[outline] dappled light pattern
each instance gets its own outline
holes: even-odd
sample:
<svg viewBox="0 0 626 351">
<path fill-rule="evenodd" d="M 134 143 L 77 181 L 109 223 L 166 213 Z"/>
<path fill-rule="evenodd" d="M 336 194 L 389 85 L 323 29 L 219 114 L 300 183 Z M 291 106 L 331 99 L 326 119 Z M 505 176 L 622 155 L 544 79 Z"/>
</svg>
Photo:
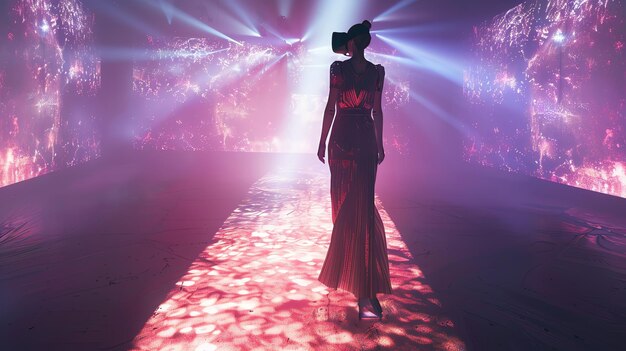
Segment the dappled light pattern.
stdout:
<svg viewBox="0 0 626 351">
<path fill-rule="evenodd" d="M 215 235 L 214 240 L 196 259 L 135 338 L 132 349 L 141 350 L 366 350 L 378 349 L 399 350 L 464 350 L 465 346 L 457 335 L 454 322 L 446 317 L 444 308 L 419 268 L 415 264 L 397 229 L 377 198 L 377 204 L 387 233 L 393 295 L 379 295 L 384 311 L 383 321 L 358 320 L 355 298 L 350 293 L 329 289 L 316 280 L 329 244 L 332 227 L 329 190 L 328 169 L 317 168 L 304 171 L 282 170 L 272 172 L 253 184 L 248 194 Z"/>
</svg>

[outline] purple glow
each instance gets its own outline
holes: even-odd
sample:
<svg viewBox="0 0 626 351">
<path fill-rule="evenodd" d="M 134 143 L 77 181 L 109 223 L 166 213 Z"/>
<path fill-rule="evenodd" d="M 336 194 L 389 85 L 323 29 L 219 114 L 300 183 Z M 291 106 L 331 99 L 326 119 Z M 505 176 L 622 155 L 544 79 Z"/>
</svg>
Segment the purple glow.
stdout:
<svg viewBox="0 0 626 351">
<path fill-rule="evenodd" d="M 44 21 L 41 25 L 40 28 L 43 33 L 47 33 L 49 31 L 50 27 L 48 23 L 46 22 L 48 21 Z"/>
<path fill-rule="evenodd" d="M 269 37 L 251 42 L 243 41 L 239 44 L 210 38 L 159 38 L 147 37 L 145 52 L 136 56 L 134 74 L 134 90 L 138 101 L 133 122 L 136 149 L 146 149 L 251 151 L 258 152 L 310 152 L 318 142 L 319 122 L 328 88 L 328 65 L 318 65 L 323 61 L 331 62 L 316 50 L 312 51 L 298 37 L 277 41 L 271 33 Z M 398 77 L 387 85 L 384 96 L 387 110 L 393 111 L 407 104 L 410 84 L 406 78 Z M 391 68 L 391 77 L 403 75 L 393 55 L 372 53 L 376 60 Z M 386 139 L 392 140 L 389 149 L 403 152 L 406 141 L 391 126 Z M 293 124 L 297 118 L 296 130 L 285 127 Z"/>
<path fill-rule="evenodd" d="M 96 133 L 94 112 L 85 106 L 93 102 L 94 97 L 100 86 L 100 64 L 91 47 L 93 43 L 93 16 L 76 0 L 46 1 L 23 0 L 15 2 L 9 13 L 10 22 L 2 25 L 9 34 L 0 38 L 0 43 L 9 59 L 0 61 L 0 113 L 4 121 L 0 125 L 0 187 L 34 177 L 62 167 L 74 165 L 97 157 L 100 152 L 99 139 Z"/>
<path fill-rule="evenodd" d="M 626 26 L 623 1 L 553 1 L 528 1 L 498 16 L 474 30 L 475 63 L 465 72 L 464 93 L 471 105 L 473 135 L 465 140 L 465 158 L 470 161 L 536 176 L 545 179 L 626 198 L 626 84 L 626 59 L 623 47 L 626 40 Z"/>
</svg>

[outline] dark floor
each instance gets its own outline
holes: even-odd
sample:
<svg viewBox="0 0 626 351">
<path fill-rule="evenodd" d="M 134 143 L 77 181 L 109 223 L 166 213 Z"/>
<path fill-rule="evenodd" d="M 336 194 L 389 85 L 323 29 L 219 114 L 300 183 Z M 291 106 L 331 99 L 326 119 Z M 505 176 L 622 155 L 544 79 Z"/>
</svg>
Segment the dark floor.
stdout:
<svg viewBox="0 0 626 351">
<path fill-rule="evenodd" d="M 518 175 L 465 165 L 444 172 L 445 168 L 388 174 L 378 189 L 387 210 L 409 248 L 415 260 L 444 304 L 452 310 L 468 350 L 621 350 L 626 331 L 626 199 L 619 198 Z"/>
<path fill-rule="evenodd" d="M 390 156 L 380 168 L 377 189 L 379 205 L 387 230 L 394 295 L 380 297 L 386 314 L 382 322 L 357 320 L 351 295 L 325 289 L 316 279 L 331 234 L 327 169 L 312 157 L 245 153 L 131 153 L 120 159 L 102 159 L 0 189 L 0 343 L 2 350 L 98 350 L 159 349 L 182 350 L 359 350 L 364 349 L 423 350 L 621 350 L 626 326 L 626 200 L 526 177 L 460 164 L 454 166 Z"/>
</svg>

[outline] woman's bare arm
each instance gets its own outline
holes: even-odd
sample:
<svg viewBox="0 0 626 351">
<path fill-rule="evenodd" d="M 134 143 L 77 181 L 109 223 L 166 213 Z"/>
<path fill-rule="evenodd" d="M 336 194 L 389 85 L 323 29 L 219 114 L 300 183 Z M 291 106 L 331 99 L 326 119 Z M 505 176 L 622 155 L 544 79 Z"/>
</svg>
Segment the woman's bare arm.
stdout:
<svg viewBox="0 0 626 351">
<path fill-rule="evenodd" d="M 318 157 L 322 163 L 326 163 L 324 159 L 326 150 L 326 141 L 335 115 L 335 111 L 337 99 L 339 91 L 338 88 L 330 88 L 328 99 L 324 112 L 322 128 L 319 145 L 318 152 Z"/>
</svg>

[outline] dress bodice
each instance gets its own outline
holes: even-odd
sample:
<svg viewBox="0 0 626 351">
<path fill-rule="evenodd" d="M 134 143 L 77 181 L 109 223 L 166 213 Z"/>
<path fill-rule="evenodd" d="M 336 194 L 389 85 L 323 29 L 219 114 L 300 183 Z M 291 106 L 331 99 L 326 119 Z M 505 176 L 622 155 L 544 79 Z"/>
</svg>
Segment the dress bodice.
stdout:
<svg viewBox="0 0 626 351">
<path fill-rule="evenodd" d="M 330 87 L 339 89 L 339 95 L 337 101 L 337 107 L 339 110 L 344 109 L 364 109 L 369 110 L 373 109 L 375 91 L 382 91 L 382 81 L 381 77 L 384 77 L 384 69 L 382 65 L 375 65 L 368 61 L 365 71 L 361 73 L 356 72 L 351 62 L 348 60 L 344 61 L 336 61 L 331 64 L 330 73 Z"/>
<path fill-rule="evenodd" d="M 383 66 L 368 62 L 365 69 L 361 74 L 355 71 L 350 61 L 336 61 L 331 65 L 330 74 L 330 87 L 338 90 L 337 105 L 337 113 L 334 120 L 330 137 L 329 154 L 329 160 L 354 160 L 358 162 L 376 162 L 377 156 L 377 147 L 372 112 L 376 92 L 381 92 L 384 75 Z"/>
</svg>

